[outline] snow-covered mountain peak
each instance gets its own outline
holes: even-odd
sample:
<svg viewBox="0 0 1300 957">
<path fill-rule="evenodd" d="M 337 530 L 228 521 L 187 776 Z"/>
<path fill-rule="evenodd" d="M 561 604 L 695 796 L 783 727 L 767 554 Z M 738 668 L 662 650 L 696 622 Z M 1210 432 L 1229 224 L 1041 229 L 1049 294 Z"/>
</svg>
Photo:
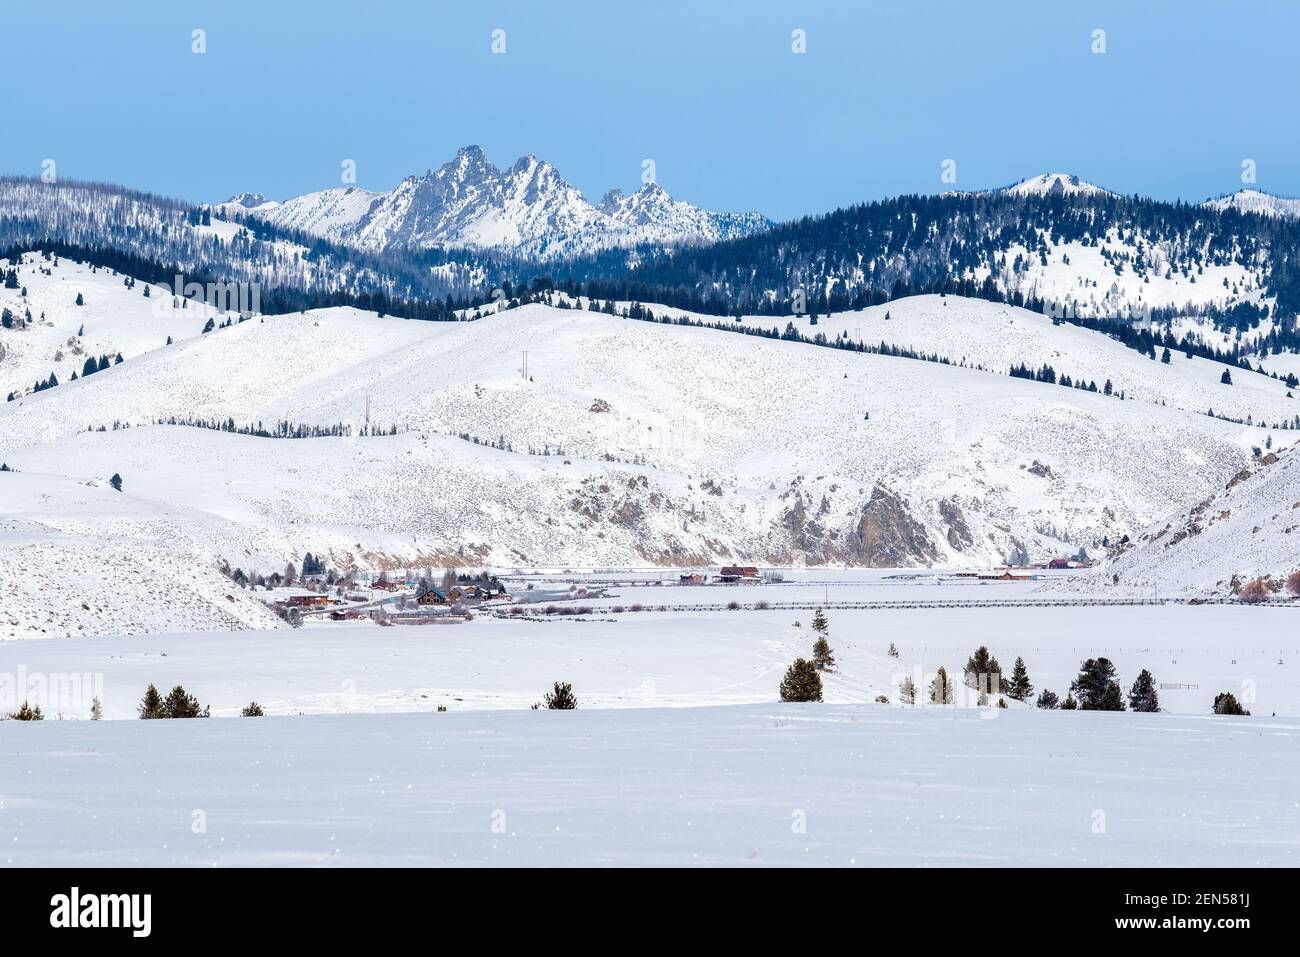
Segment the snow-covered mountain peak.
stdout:
<svg viewBox="0 0 1300 957">
<path fill-rule="evenodd" d="M 1054 172 L 1050 172 L 1028 178 L 1002 191 L 1006 193 L 1019 196 L 1093 196 L 1112 195 L 1106 190 L 1087 182 L 1072 174 Z"/>
<path fill-rule="evenodd" d="M 290 199 L 277 209 L 258 207 L 255 213 L 278 225 L 301 230 L 342 243 L 376 251 L 398 246 L 495 248 L 537 258 L 556 258 L 639 244 L 673 245 L 708 242 L 745 235 L 768 228 L 770 221 L 756 213 L 712 213 L 673 199 L 656 183 L 646 184 L 629 198 L 620 190 L 610 190 L 596 207 L 550 163 L 528 153 L 504 171 L 493 165 L 479 146 L 462 147 L 453 159 L 432 172 L 406 178 L 391 191 L 354 197 L 339 189 Z"/>
<path fill-rule="evenodd" d="M 236 205 L 249 209 L 261 206 L 267 203 L 266 197 L 259 193 L 253 192 L 240 192 L 227 200 L 223 205 Z"/>
<path fill-rule="evenodd" d="M 1221 211 L 1234 209 L 1242 213 L 1252 213 L 1275 218 L 1300 218 L 1300 199 L 1277 196 L 1254 188 L 1247 187 L 1228 195 L 1209 200 L 1203 203 L 1204 207 Z"/>
</svg>

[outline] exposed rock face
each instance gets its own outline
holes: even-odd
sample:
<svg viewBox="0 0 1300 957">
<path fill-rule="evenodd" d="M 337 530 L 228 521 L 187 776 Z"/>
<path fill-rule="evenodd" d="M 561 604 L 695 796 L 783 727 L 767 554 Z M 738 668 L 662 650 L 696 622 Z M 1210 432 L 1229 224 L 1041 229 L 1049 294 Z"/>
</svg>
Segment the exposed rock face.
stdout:
<svg viewBox="0 0 1300 957">
<path fill-rule="evenodd" d="M 903 500 L 896 493 L 877 485 L 862 510 L 854 532 L 855 542 L 859 549 L 857 561 L 868 567 L 890 567 L 909 566 L 938 561 L 939 556 L 923 525 L 912 516 Z"/>
<path fill-rule="evenodd" d="M 947 538 L 949 544 L 954 550 L 963 551 L 973 545 L 974 540 L 962 510 L 955 500 L 951 499 L 940 500 L 939 507 L 940 515 L 948 525 Z"/>
</svg>

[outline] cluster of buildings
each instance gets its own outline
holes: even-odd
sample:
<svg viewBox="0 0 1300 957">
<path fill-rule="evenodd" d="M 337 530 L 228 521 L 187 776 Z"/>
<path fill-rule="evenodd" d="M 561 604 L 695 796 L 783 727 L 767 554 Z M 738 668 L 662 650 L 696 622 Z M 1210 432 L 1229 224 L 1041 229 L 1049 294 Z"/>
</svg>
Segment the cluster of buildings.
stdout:
<svg viewBox="0 0 1300 957">
<path fill-rule="evenodd" d="M 712 580 L 717 583 L 756 583 L 762 581 L 757 567 L 751 566 L 722 566 L 719 572 Z M 680 575 L 679 584 L 685 585 L 706 584 L 710 579 L 707 574 L 697 573 Z"/>
</svg>

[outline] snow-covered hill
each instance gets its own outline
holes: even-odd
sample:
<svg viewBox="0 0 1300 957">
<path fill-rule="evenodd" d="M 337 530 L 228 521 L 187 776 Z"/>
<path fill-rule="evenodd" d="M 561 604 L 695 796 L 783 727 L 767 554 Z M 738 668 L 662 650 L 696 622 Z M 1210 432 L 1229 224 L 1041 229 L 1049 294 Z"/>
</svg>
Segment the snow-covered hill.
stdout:
<svg viewBox="0 0 1300 957">
<path fill-rule="evenodd" d="M 0 287 L 0 310 L 7 310 L 14 320 L 11 328 L 0 327 L 0 399 L 31 392 L 37 382 L 46 382 L 52 374 L 62 384 L 83 373 L 87 359 L 105 356 L 113 363 L 119 355 L 125 360 L 163 346 L 169 338 L 177 341 L 199 335 L 209 319 L 219 324 L 232 316 L 200 301 L 175 300 L 169 287 L 134 281 L 116 272 L 72 261 L 26 254 L 19 264 L 0 259 L 0 269 L 17 266 L 19 287 L 12 289 Z"/>
<path fill-rule="evenodd" d="M 1240 468 L 1267 434 L 1154 401 L 1194 393 L 1200 370 L 1140 359 L 1152 402 L 1128 400 L 961 367 L 532 305 L 468 323 L 419 323 L 340 309 L 257 319 L 159 348 L 96 375 L 8 403 L 0 412 L 0 456 L 24 471 L 91 480 L 121 473 L 130 491 L 162 505 L 246 523 L 268 550 L 328 552 L 343 560 L 423 564 L 463 553 L 504 565 L 692 563 L 736 559 L 777 563 L 982 565 L 1027 555 L 1042 558 L 1132 531 L 1207 493 Z M 351 424 L 352 437 L 276 440 L 181 426 L 140 427 L 169 417 L 255 423 Z M 1062 365 L 1109 362 L 1102 337 L 1042 322 L 1042 342 L 1057 334 Z M 398 434 L 357 438 L 368 406 L 373 428 Z M 1256 401 L 1283 406 L 1261 386 Z M 233 546 L 209 534 L 210 550 Z M 136 427 L 112 432 L 114 420 Z"/>
<path fill-rule="evenodd" d="M 1258 461 L 1240 471 L 1189 508 L 1159 522 L 1134 537 L 1133 544 L 1102 570 L 1103 577 L 1118 576 L 1118 586 L 1134 590 L 1158 586 L 1164 594 L 1229 595 L 1256 578 L 1264 578 L 1280 598 L 1288 575 L 1300 570 L 1300 452 L 1294 447 L 1265 453 Z"/>
<path fill-rule="evenodd" d="M 551 258 L 646 243 L 665 245 L 708 243 L 765 229 L 771 223 L 759 214 L 712 213 L 673 199 L 656 183 L 648 183 L 630 197 L 612 189 L 599 205 L 592 205 L 549 164 L 529 154 L 506 170 L 497 169 L 477 146 L 469 146 L 438 170 L 406 178 L 392 192 L 371 192 L 354 187 L 337 188 L 293 198 L 280 203 L 243 204 L 249 213 L 274 224 L 373 251 L 434 246 L 501 250 L 528 257 Z"/>
<path fill-rule="evenodd" d="M 1045 173 L 1030 177 L 1002 190 L 1006 194 L 1018 196 L 1048 197 L 1052 196 L 1087 197 L 1115 194 L 1082 180 L 1077 175 L 1061 173 Z"/>
<path fill-rule="evenodd" d="M 275 628 L 281 624 L 266 607 L 218 573 L 218 552 L 246 550 L 256 542 L 256 529 L 212 513 L 181 511 L 110 487 L 106 478 L 77 481 L 49 474 L 0 471 L 0 639 L 219 629 Z"/>
<path fill-rule="evenodd" d="M 819 317 L 815 322 L 806 317 L 741 317 L 743 325 L 768 329 L 791 322 L 802 335 L 811 338 L 820 333 L 832 341 L 841 339 L 873 346 L 883 343 L 1004 374 L 1021 363 L 1035 370 L 1049 365 L 1059 377 L 1068 375 L 1073 382 L 1104 389 L 1108 381 L 1113 392 L 1134 400 L 1263 424 L 1296 424 L 1300 402 L 1282 380 L 1203 358 L 1190 358 L 1172 350 L 1167 364 L 1160 353 L 1155 360 L 1104 335 L 1073 324 L 1055 324 L 1049 316 L 1008 305 L 961 297 L 915 296 L 862 310 Z M 1263 357 L 1266 370 L 1284 377 L 1291 371 L 1287 356 Z M 655 311 L 713 321 L 717 318 L 656 306 Z M 1232 376 L 1232 385 L 1220 382 L 1226 368 Z"/>
<path fill-rule="evenodd" d="M 1229 195 L 1205 201 L 1202 205 L 1208 208 L 1222 211 L 1232 209 L 1242 213 L 1252 213 L 1270 217 L 1293 219 L 1300 217 L 1300 199 L 1277 196 L 1253 188 L 1245 188 Z"/>
</svg>

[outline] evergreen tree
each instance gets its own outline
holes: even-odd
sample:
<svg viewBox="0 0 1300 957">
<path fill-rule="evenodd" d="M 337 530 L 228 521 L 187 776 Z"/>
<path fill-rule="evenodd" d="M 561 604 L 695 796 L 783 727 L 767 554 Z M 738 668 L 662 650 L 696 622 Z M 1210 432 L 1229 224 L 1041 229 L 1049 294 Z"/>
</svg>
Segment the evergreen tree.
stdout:
<svg viewBox="0 0 1300 957">
<path fill-rule="evenodd" d="M 138 711 L 139 717 L 143 719 L 156 719 L 166 717 L 163 700 L 155 686 L 151 683 L 148 687 Z"/>
<path fill-rule="evenodd" d="M 1078 704 L 1072 693 L 1067 693 L 1067 697 L 1060 705 L 1061 710 L 1075 710 L 1078 708 Z"/>
<path fill-rule="evenodd" d="M 95 696 L 92 700 L 91 711 L 90 709 L 91 720 L 101 720 L 103 716 L 103 712 L 102 703 L 99 697 Z"/>
<path fill-rule="evenodd" d="M 1213 707 L 1213 713 L 1219 715 L 1250 716 L 1250 711 L 1244 710 L 1236 698 L 1232 693 L 1226 692 L 1216 695 Z"/>
<path fill-rule="evenodd" d="M 1033 690 L 1033 686 L 1028 677 L 1026 667 L 1022 657 L 1017 656 L 1007 691 L 1010 697 L 1023 702 L 1028 699 Z"/>
<path fill-rule="evenodd" d="M 109 482 L 110 486 L 115 490 L 120 492 L 122 491 L 123 481 L 119 473 L 114 473 Z"/>
<path fill-rule="evenodd" d="M 1148 670 L 1143 669 L 1131 687 L 1129 694 L 1129 706 L 1133 712 L 1159 712 L 1158 698 L 1153 677 Z"/>
<path fill-rule="evenodd" d="M 1044 689 L 1040 694 L 1035 705 L 1041 709 L 1057 709 L 1059 705 L 1059 698 L 1052 690 Z"/>
<path fill-rule="evenodd" d="M 209 717 L 209 709 L 200 705 L 196 697 L 187 694 L 182 686 L 178 685 L 174 687 L 162 704 L 163 717 L 175 719 Z"/>
<path fill-rule="evenodd" d="M 929 699 L 932 704 L 952 704 L 954 691 L 952 683 L 944 667 L 940 667 L 934 677 L 929 687 Z"/>
<path fill-rule="evenodd" d="M 812 629 L 820 636 L 828 637 L 828 621 L 821 608 L 816 609 L 812 622 Z"/>
<path fill-rule="evenodd" d="M 1231 373 L 1229 369 L 1225 368 L 1220 379 L 1221 384 L 1229 385 L 1233 384 Z"/>
<path fill-rule="evenodd" d="M 577 700 L 572 691 L 571 684 L 566 682 L 554 682 L 553 692 L 544 695 L 544 707 L 551 710 L 573 710 L 577 708 Z"/>
<path fill-rule="evenodd" d="M 1117 681 L 1109 681 L 1106 686 L 1100 705 L 1096 710 L 1107 711 L 1122 711 L 1126 710 L 1121 687 Z"/>
<path fill-rule="evenodd" d="M 76 297 L 75 304 L 77 306 L 84 306 L 84 300 L 83 295 L 79 292 Z"/>
<path fill-rule="evenodd" d="M 1086 710 L 1109 710 L 1102 707 L 1103 700 L 1107 693 L 1109 684 L 1114 683 L 1116 676 L 1116 671 L 1109 659 L 1103 657 L 1096 659 L 1088 659 L 1082 664 L 1079 676 L 1070 684 L 1070 691 L 1077 695 L 1079 708 Z"/>
<path fill-rule="evenodd" d="M 899 689 L 900 703 L 911 705 L 915 704 L 917 691 L 913 680 L 909 677 L 905 677 L 900 684 Z"/>
<path fill-rule="evenodd" d="M 831 648 L 825 636 L 819 636 L 813 645 L 813 660 L 815 667 L 819 670 L 835 670 L 835 659 Z"/>
<path fill-rule="evenodd" d="M 246 717 L 257 717 L 264 716 L 264 712 L 262 708 L 257 702 L 253 701 L 241 710 L 241 716 Z"/>
<path fill-rule="evenodd" d="M 891 642 L 887 653 L 889 657 L 899 658 L 899 653 L 894 644 Z"/>
<path fill-rule="evenodd" d="M 995 657 L 991 656 L 987 647 L 981 645 L 968 660 L 964 672 L 964 681 L 967 686 L 973 689 L 998 692 L 1001 682 L 1001 668 Z"/>
<path fill-rule="evenodd" d="M 785 702 L 822 702 L 822 684 L 821 679 L 813 662 L 798 657 L 787 670 L 781 682 L 779 689 L 781 700 Z"/>
</svg>

